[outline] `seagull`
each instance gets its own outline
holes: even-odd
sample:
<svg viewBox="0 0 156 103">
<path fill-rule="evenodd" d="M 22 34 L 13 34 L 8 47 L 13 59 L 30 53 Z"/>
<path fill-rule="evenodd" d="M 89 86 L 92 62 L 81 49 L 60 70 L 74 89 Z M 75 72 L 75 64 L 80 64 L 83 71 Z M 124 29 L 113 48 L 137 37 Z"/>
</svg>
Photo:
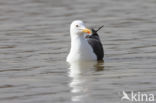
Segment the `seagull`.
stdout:
<svg viewBox="0 0 156 103">
<path fill-rule="evenodd" d="M 98 30 L 90 29 L 86 28 L 83 21 L 79 20 L 76 20 L 72 22 L 70 26 L 71 45 L 71 48 L 69 53 L 66 59 L 67 62 L 82 61 L 92 61 L 103 60 L 104 54 L 103 47 L 99 37 L 97 33 L 97 31 L 101 29 L 102 28 L 101 26 Z"/>
</svg>

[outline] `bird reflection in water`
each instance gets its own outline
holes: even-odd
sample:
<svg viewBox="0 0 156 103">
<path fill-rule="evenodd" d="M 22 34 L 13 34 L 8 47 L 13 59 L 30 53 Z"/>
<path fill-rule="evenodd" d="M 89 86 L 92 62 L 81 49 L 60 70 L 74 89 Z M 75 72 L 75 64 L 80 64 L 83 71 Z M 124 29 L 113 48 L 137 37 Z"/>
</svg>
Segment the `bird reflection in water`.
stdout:
<svg viewBox="0 0 156 103">
<path fill-rule="evenodd" d="M 89 62 L 76 62 L 70 63 L 69 74 L 69 78 L 70 76 L 72 80 L 71 81 L 69 84 L 69 85 L 71 89 L 71 93 L 72 95 L 71 100 L 74 101 L 83 101 L 84 98 L 87 97 L 90 91 L 89 88 L 93 85 L 91 85 L 93 80 L 95 79 L 93 78 L 95 73 L 101 71 L 105 70 L 104 69 L 104 61 L 91 61 Z"/>
</svg>

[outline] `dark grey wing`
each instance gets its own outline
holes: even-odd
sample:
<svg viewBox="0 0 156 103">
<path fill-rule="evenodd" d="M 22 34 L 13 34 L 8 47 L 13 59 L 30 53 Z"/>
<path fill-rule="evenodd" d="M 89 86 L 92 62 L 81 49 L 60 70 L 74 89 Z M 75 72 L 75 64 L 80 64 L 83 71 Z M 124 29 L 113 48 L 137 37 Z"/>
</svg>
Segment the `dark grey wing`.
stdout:
<svg viewBox="0 0 156 103">
<path fill-rule="evenodd" d="M 90 44 L 93 49 L 93 50 L 97 57 L 97 60 L 103 60 L 104 54 L 103 46 L 102 45 L 100 41 L 96 39 L 92 38 L 87 38 L 88 43 Z"/>
</svg>

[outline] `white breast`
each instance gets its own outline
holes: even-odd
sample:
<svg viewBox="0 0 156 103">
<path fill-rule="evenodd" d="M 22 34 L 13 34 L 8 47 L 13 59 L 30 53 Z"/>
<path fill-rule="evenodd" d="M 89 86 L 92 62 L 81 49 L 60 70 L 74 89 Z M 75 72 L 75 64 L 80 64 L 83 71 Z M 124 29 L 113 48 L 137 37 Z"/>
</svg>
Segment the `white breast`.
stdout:
<svg viewBox="0 0 156 103">
<path fill-rule="evenodd" d="M 69 62 L 76 61 L 90 61 L 97 60 L 97 58 L 93 51 L 92 47 L 90 46 L 83 36 L 82 37 L 78 37 L 72 38 L 71 45 L 71 49 L 69 54 L 67 58 L 68 63 Z"/>
</svg>

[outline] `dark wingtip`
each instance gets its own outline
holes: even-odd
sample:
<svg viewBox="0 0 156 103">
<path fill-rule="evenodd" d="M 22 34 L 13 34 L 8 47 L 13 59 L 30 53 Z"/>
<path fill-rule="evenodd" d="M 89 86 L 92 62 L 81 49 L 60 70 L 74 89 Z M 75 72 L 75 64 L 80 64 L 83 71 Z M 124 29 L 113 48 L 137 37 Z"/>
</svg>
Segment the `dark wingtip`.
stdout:
<svg viewBox="0 0 156 103">
<path fill-rule="evenodd" d="M 100 26 L 97 30 L 94 30 L 97 32 L 102 28 L 105 26 L 104 25 Z"/>
<path fill-rule="evenodd" d="M 104 25 L 100 26 L 96 31 L 94 28 L 91 28 L 93 36 L 94 35 L 99 35 L 97 33 L 100 29 L 104 27 Z"/>
</svg>

